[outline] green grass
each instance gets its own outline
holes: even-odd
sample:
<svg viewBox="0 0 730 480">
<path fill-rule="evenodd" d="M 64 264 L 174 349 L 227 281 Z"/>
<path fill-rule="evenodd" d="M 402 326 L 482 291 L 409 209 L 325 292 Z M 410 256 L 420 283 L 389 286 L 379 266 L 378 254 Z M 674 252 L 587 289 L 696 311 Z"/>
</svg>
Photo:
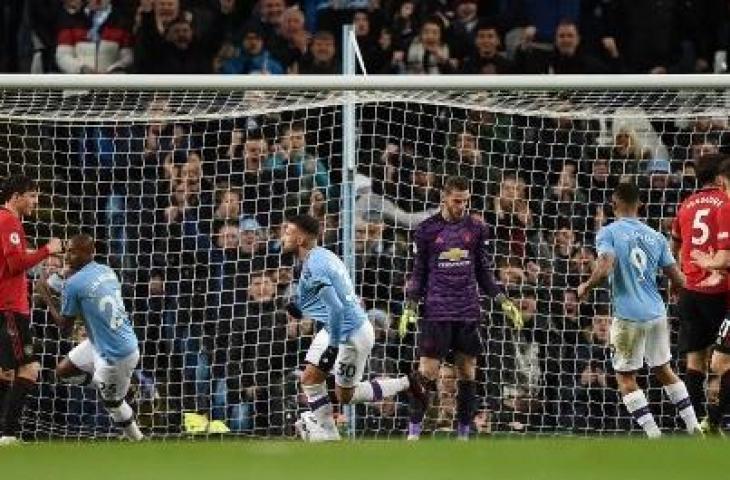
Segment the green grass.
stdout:
<svg viewBox="0 0 730 480">
<path fill-rule="evenodd" d="M 369 480 L 420 479 L 469 480 L 473 479 L 598 480 L 728 478 L 730 470 L 730 443 L 717 439 L 670 438 L 654 441 L 637 438 L 592 439 L 588 438 L 540 438 L 518 439 L 510 438 L 463 443 L 450 440 L 436 440 L 407 443 L 403 441 L 359 441 L 334 444 L 307 444 L 290 441 L 177 441 L 136 444 L 111 442 L 85 443 L 42 443 L 0 448 L 0 478 L 11 480 L 128 480 L 222 480 L 226 479 L 249 480 Z"/>
</svg>

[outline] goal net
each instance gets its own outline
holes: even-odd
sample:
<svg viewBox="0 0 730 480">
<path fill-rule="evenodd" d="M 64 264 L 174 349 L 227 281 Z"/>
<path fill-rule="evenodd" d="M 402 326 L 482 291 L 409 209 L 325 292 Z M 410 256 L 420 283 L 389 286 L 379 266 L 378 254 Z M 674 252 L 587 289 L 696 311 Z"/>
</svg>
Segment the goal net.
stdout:
<svg viewBox="0 0 730 480">
<path fill-rule="evenodd" d="M 698 156 L 727 148 L 729 98 L 725 89 L 583 90 L 367 90 L 352 94 L 336 90 L 66 90 L 50 87 L 42 89 L 0 88 L 0 177 L 23 172 L 38 180 L 42 194 L 39 210 L 27 223 L 29 238 L 40 244 L 53 235 L 65 238 L 83 230 L 98 239 L 98 257 L 119 272 L 126 304 L 140 341 L 141 358 L 129 397 L 147 434 L 163 436 L 228 432 L 235 435 L 286 436 L 306 403 L 298 387 L 298 376 L 315 327 L 309 321 L 288 319 L 282 308 L 294 293 L 296 262 L 281 253 L 279 237 L 283 220 L 292 213 L 311 212 L 323 221 L 322 245 L 346 257 L 377 337 L 366 374 L 370 378 L 408 373 L 416 366 L 415 330 L 400 339 L 393 327 L 402 309 L 414 227 L 438 209 L 441 185 L 448 174 L 468 177 L 472 188 L 471 214 L 484 218 L 492 230 L 495 273 L 525 313 L 526 329 L 514 333 L 497 310 L 487 310 L 481 332 L 484 354 L 478 358 L 479 405 L 475 423 L 479 432 L 532 432 L 617 433 L 634 429 L 617 393 L 606 340 L 611 320 L 607 290 L 599 289 L 587 304 L 577 304 L 575 288 L 590 272 L 596 230 L 612 220 L 610 191 L 622 179 L 637 181 L 643 191 L 643 218 L 666 235 L 679 201 L 696 187 L 692 168 Z M 99 399 L 93 390 L 56 383 L 53 366 L 86 334 L 80 325 L 69 339 L 61 336 L 37 303 L 32 315 L 42 367 L 40 389 L 24 415 L 23 428 L 27 437 L 105 437 L 115 432 Z M 358 436 L 402 436 L 408 421 L 407 398 L 402 397 L 338 413 L 338 423 Z M 453 431 L 456 377 L 449 358 L 441 370 L 438 393 L 424 428 L 437 435 Z M 640 378 L 661 428 L 678 429 L 674 407 L 665 400 L 658 385 L 641 370 Z M 348 125 L 346 103 L 354 106 L 354 126 Z M 354 170 L 347 169 L 347 153 L 354 155 Z M 676 332 L 674 305 L 669 314 Z M 58 261 L 42 268 L 59 268 Z"/>
</svg>

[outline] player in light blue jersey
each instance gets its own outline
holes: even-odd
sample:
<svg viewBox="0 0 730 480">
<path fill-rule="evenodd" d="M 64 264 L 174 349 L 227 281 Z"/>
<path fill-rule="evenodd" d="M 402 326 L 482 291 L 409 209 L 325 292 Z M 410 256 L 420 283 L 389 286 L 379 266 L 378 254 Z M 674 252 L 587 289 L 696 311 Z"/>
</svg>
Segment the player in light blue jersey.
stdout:
<svg viewBox="0 0 730 480">
<path fill-rule="evenodd" d="M 345 404 L 378 401 L 409 389 L 414 397 L 423 399 L 424 393 L 419 379 L 416 375 L 397 378 L 381 378 L 371 381 L 361 381 L 374 341 L 374 331 L 361 305 L 344 264 L 334 253 L 316 245 L 319 234 L 319 220 L 305 214 L 288 220 L 281 238 L 283 253 L 295 253 L 302 263 L 298 287 L 298 303 L 287 306 L 288 313 L 296 318 L 309 318 L 315 321 L 321 328 L 315 337 L 306 356 L 306 365 L 300 381 L 312 412 L 304 412 L 296 426 L 303 439 L 310 441 L 338 440 L 339 436 L 333 417 L 333 409 L 328 396 L 326 380 L 333 366 L 335 370 L 335 392 L 339 402 Z"/>
<path fill-rule="evenodd" d="M 661 433 L 648 406 L 647 398 L 636 382 L 636 371 L 642 367 L 645 360 L 658 380 L 663 384 L 664 390 L 677 409 L 689 433 L 699 433 L 699 425 L 686 386 L 671 369 L 670 339 L 665 305 L 657 286 L 656 275 L 660 269 L 669 277 L 674 288 L 683 288 L 684 278 L 672 255 L 666 238 L 640 221 L 637 216 L 640 205 L 638 186 L 630 183 L 620 183 L 612 197 L 616 221 L 598 231 L 596 240 L 598 256 L 593 272 L 589 280 L 578 287 L 578 295 L 581 300 L 585 300 L 589 292 L 608 277 L 612 292 L 613 318 L 610 333 L 613 367 L 616 372 L 618 386 L 627 409 L 650 438 L 659 437 Z"/>
<path fill-rule="evenodd" d="M 56 367 L 56 376 L 67 383 L 91 385 L 98 389 L 104 404 L 116 425 L 122 429 L 126 437 L 132 440 L 141 440 L 143 436 L 135 420 L 134 412 L 124 399 L 130 386 L 130 380 L 139 359 L 138 342 L 122 300 L 121 289 L 117 276 L 110 267 L 94 262 L 94 240 L 87 235 L 77 235 L 70 240 L 66 255 L 66 260 L 70 270 L 67 280 L 51 285 L 45 278 L 39 282 L 39 293 L 48 306 L 51 314 L 58 323 L 72 324 L 78 316 L 83 319 L 88 338 L 76 346 Z M 60 311 L 51 295 L 51 290 L 61 291 L 61 304 Z"/>
</svg>

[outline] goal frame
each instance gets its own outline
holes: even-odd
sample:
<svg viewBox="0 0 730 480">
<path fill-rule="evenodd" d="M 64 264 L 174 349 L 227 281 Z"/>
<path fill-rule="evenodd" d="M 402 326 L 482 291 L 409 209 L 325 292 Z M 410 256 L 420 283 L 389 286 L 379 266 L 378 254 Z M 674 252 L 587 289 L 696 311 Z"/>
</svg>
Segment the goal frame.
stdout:
<svg viewBox="0 0 730 480">
<path fill-rule="evenodd" d="M 346 75 L 280 76 L 259 75 L 237 76 L 207 75 L 108 75 L 50 74 L 44 75 L 0 74 L 0 90 L 88 91 L 98 90 L 111 91 L 165 91 L 169 92 L 202 91 L 230 92 L 239 91 L 278 91 L 294 93 L 301 91 L 334 91 L 343 92 L 342 100 L 343 126 L 342 130 L 343 166 L 341 223 L 345 240 L 343 244 L 343 259 L 353 279 L 356 275 L 355 260 L 355 173 L 358 162 L 357 130 L 355 105 L 359 102 L 357 92 L 398 91 L 435 91 L 474 92 L 507 91 L 547 91 L 551 92 L 621 90 L 626 91 L 687 90 L 714 91 L 730 90 L 730 76 L 717 74 L 701 75 L 502 75 L 498 76 L 460 75 L 429 76 L 423 75 L 355 75 L 355 51 L 349 48 L 343 52 Z M 354 409 L 347 410 L 350 437 L 356 436 Z M 721 105 L 718 110 L 727 110 L 730 117 L 730 109 Z M 346 30 L 344 40 L 348 39 Z"/>
</svg>

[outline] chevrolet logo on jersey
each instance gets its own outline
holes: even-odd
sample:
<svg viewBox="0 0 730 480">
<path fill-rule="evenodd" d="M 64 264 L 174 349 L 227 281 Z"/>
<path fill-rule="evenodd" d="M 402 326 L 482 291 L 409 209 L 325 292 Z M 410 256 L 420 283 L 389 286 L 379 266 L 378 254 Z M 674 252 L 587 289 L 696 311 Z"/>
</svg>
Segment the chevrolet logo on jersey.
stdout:
<svg viewBox="0 0 730 480">
<path fill-rule="evenodd" d="M 451 248 L 439 254 L 439 266 L 445 267 L 449 267 L 467 264 L 469 263 L 469 252 L 460 248 Z"/>
</svg>

